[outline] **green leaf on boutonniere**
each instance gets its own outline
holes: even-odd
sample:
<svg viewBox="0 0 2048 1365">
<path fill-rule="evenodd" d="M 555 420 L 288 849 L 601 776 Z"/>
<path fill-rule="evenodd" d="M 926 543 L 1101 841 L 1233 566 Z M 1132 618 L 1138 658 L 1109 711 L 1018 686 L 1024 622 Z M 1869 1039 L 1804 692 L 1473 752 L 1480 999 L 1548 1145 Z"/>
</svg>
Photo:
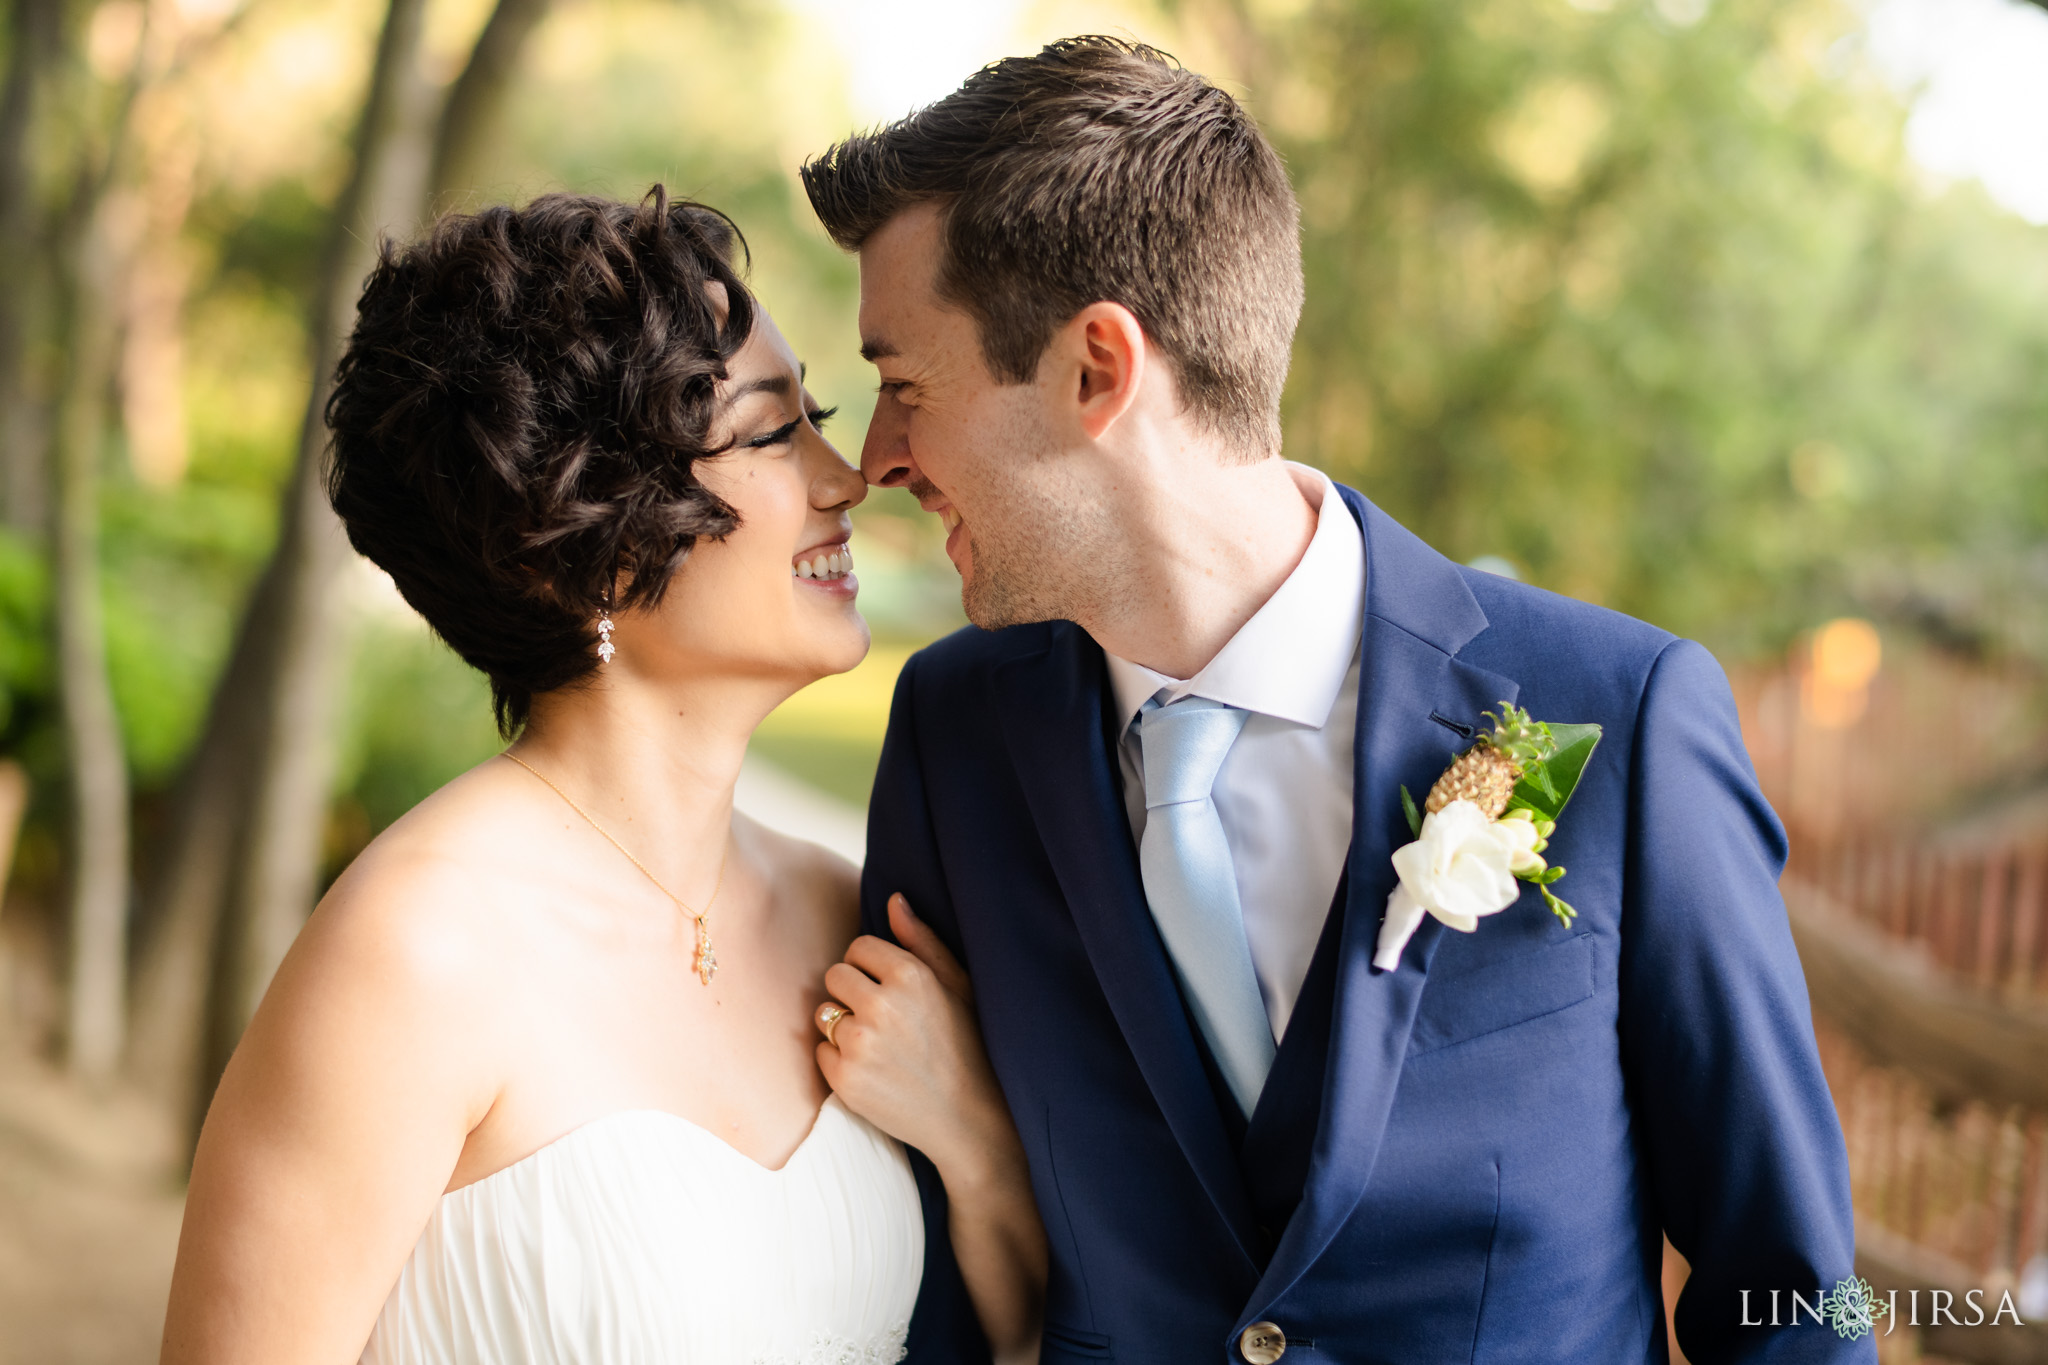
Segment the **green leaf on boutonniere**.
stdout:
<svg viewBox="0 0 2048 1365">
<path fill-rule="evenodd" d="M 1422 816 L 1409 790 L 1403 785 L 1400 790 L 1403 812 L 1413 837 L 1421 838 Z"/>
<path fill-rule="evenodd" d="M 1530 810 L 1539 821 L 1556 821 L 1569 801 L 1584 770 L 1603 733 L 1598 724 L 1551 724 L 1546 727 L 1557 747 L 1549 757 L 1527 766 L 1508 803 L 1508 810 L 1521 808 Z"/>
</svg>

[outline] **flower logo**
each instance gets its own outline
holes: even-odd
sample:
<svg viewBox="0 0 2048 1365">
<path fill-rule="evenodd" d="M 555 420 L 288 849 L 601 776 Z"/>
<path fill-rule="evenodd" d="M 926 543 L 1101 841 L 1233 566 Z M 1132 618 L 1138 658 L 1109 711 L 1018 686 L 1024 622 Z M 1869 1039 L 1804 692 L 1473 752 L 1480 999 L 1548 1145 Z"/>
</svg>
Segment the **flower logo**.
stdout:
<svg viewBox="0 0 2048 1365">
<path fill-rule="evenodd" d="M 1878 1298 L 1876 1292 L 1868 1282 L 1859 1277 L 1843 1278 L 1821 1301 L 1822 1319 L 1844 1339 L 1859 1339 L 1873 1332 L 1877 1320 L 1889 1313 L 1889 1305 Z"/>
</svg>

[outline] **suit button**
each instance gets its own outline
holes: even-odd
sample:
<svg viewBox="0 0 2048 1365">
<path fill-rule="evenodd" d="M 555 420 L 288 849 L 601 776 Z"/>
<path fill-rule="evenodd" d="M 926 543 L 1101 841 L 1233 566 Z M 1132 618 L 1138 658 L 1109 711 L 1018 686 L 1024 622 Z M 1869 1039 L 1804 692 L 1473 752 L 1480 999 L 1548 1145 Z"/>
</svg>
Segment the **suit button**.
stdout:
<svg viewBox="0 0 2048 1365">
<path fill-rule="evenodd" d="M 1287 1347 L 1286 1336 L 1279 1326 L 1269 1321 L 1260 1321 L 1246 1328 L 1240 1338 L 1240 1351 L 1249 1365 L 1271 1365 L 1280 1360 Z"/>
</svg>

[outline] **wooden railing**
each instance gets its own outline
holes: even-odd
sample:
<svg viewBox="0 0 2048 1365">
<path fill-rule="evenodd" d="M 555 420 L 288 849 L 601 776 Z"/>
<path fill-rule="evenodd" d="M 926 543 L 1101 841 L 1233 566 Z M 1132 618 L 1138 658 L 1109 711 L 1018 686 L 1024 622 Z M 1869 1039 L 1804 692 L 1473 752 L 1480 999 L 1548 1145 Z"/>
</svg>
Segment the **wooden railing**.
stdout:
<svg viewBox="0 0 2048 1365">
<path fill-rule="evenodd" d="M 1820 835 L 1794 826 L 1787 880 L 1822 893 L 1834 906 L 1897 942 L 1911 945 L 1952 981 L 1997 999 L 2016 1001 L 2048 996 L 2048 842 L 1980 847 L 1959 840 L 1946 846 L 1902 836 L 1897 829 Z"/>
<path fill-rule="evenodd" d="M 1780 666 L 1733 673 L 1746 743 L 1767 797 L 1787 823 L 1792 849 L 1783 887 L 1810 992 L 1821 1053 L 1848 1146 L 1862 1274 L 1880 1289 L 1923 1290 L 2016 1292 L 2029 1263 L 2048 1254 L 2048 782 L 2048 742 L 2040 671 L 2020 663 L 1993 664 L 1922 650 L 1896 651 L 1864 622 L 1837 622 L 1818 631 Z M 1898 1330 L 1880 1340 L 1880 1360 L 2048 1364 L 2048 1330 L 2032 1327 Z"/>
<path fill-rule="evenodd" d="M 1990 1312 L 2037 1258 L 2048 1258 L 2048 844 L 1946 844 L 1868 831 L 1822 834 L 1795 829 L 1783 888 L 1812 998 L 1822 1056 L 1847 1141 L 1863 1274 L 1882 1288 L 1985 1292 Z M 2032 1327 L 1923 1330 L 1913 1348 L 1963 1362 L 2048 1362 L 2048 1330 Z"/>
</svg>

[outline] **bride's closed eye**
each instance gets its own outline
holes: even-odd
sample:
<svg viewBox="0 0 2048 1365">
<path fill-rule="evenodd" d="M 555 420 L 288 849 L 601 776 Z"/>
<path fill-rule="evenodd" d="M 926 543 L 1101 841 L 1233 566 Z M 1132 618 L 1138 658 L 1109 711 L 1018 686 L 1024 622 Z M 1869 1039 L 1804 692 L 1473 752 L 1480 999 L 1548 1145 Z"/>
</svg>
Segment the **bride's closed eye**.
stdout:
<svg viewBox="0 0 2048 1365">
<path fill-rule="evenodd" d="M 744 449 L 764 449 L 788 443 L 806 419 L 815 428 L 820 429 L 838 413 L 836 407 L 811 411 L 805 417 L 793 421 L 744 443 Z"/>
</svg>

